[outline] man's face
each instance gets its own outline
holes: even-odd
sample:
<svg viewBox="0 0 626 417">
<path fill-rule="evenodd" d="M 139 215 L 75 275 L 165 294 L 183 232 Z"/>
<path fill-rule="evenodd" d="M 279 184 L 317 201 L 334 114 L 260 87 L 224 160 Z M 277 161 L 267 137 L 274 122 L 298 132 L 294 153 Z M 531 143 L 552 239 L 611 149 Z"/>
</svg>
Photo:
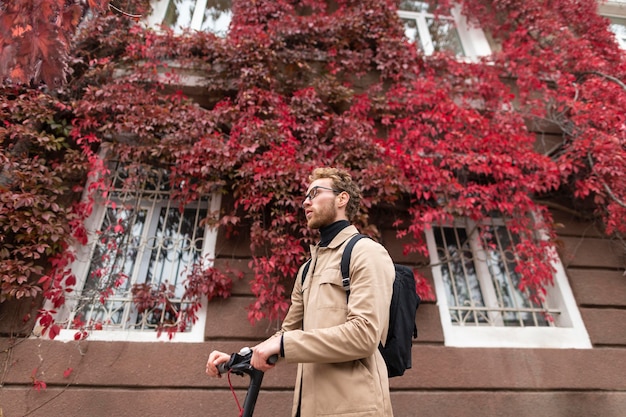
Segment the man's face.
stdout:
<svg viewBox="0 0 626 417">
<path fill-rule="evenodd" d="M 338 214 L 336 204 L 337 198 L 337 194 L 334 190 L 332 180 L 328 178 L 316 179 L 311 183 L 307 191 L 308 198 L 305 198 L 303 205 L 305 212 L 308 227 L 312 229 L 317 229 L 329 225 L 338 220 Z"/>
</svg>

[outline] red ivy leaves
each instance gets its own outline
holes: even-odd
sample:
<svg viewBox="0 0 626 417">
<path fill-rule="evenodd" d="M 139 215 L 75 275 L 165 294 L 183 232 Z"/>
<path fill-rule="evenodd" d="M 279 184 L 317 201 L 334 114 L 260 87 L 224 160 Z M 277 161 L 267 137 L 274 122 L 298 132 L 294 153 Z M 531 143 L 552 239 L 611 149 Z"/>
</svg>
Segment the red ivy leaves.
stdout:
<svg viewBox="0 0 626 417">
<path fill-rule="evenodd" d="M 261 0 L 251 6 L 237 1 L 231 34 L 225 39 L 202 33 L 178 37 L 167 31 L 161 35 L 110 17 L 92 20 L 89 29 L 80 33 L 73 53 L 73 80 L 57 98 L 29 89 L 3 91 L 0 110 L 5 121 L 1 129 L 3 171 L 0 184 L 14 211 L 0 211 L 0 225 L 13 246 L 0 249 L 0 257 L 22 262 L 2 275 L 2 294 L 33 294 L 26 284 L 42 276 L 31 257 L 50 257 L 58 264 L 38 283 L 57 306 L 64 304 L 64 292 L 74 279 L 65 270 L 72 253 L 63 254 L 73 238 L 85 244 L 84 216 L 91 212 L 92 199 L 75 211 L 60 202 L 77 197 L 66 185 L 92 174 L 88 193 L 105 193 L 104 168 L 96 154 L 100 142 L 107 142 L 122 161 L 173 167 L 173 182 L 183 203 L 220 188 L 234 197 L 234 209 L 212 223 L 242 222 L 251 225 L 252 289 L 257 299 L 248 312 L 251 320 L 280 317 L 287 307 L 285 287 L 303 260 L 311 235 L 302 225 L 300 196 L 312 166 L 335 164 L 349 168 L 364 189 L 364 211 L 359 220 L 364 230 L 375 230 L 368 217 L 373 207 L 408 201 L 409 219 L 394 224 L 400 237 L 411 237 L 404 250 L 426 254 L 423 232 L 429 223 L 441 223 L 463 215 L 479 221 L 497 212 L 524 238 L 518 252 L 523 254 L 519 267 L 525 285 L 539 294 L 552 275 L 545 251 L 552 244 L 535 240 L 527 232 L 536 229 L 532 214 L 543 213 L 550 239 L 549 215 L 532 199 L 559 190 L 579 199 L 592 199 L 609 233 L 624 233 L 624 123 L 624 59 L 601 19 L 594 15 L 595 1 L 565 2 L 464 0 L 463 12 L 502 39 L 501 49 L 490 57 L 489 65 L 461 63 L 444 55 L 423 58 L 404 40 L 394 1 L 341 1 L 331 10 L 324 1 L 308 0 L 301 10 L 290 2 Z M 194 269 L 187 292 L 190 308 L 178 311 L 177 324 L 193 320 L 200 297 L 228 296 L 232 282 L 225 271 Z M 535 137 L 526 126 L 532 117 L 548 120 L 564 130 L 564 140 L 550 158 L 534 149 Z M 182 97 L 174 63 L 196 68 L 205 84 L 184 91 L 193 94 L 202 90 L 203 108 Z M 147 309 L 168 301 L 151 288 L 139 289 L 137 301 Z M 34 43 L 40 51 L 58 47 L 57 40 Z M 52 71 L 45 78 L 56 82 Z M 13 65 L 15 72 L 27 68 Z"/>
<path fill-rule="evenodd" d="M 0 51 L 0 62 L 4 62 L 0 69 L 0 78 L 4 79 L 8 78 L 14 82 L 25 83 L 33 82 L 37 84 L 42 81 L 51 86 L 59 86 L 65 78 L 71 39 L 86 11 L 84 4 L 71 1 L 51 1 L 13 0 L 9 2 L 3 2 L 3 6 L 0 12 L 0 38 L 3 42 Z M 89 0 L 89 9 L 94 13 L 104 10 L 109 0 Z M 13 47 L 4 47 L 9 44 Z"/>
<path fill-rule="evenodd" d="M 44 392 L 47 388 L 47 384 L 44 381 L 39 379 L 37 376 L 39 368 L 35 368 L 32 373 L 31 375 L 32 385 L 33 383 L 33 388 L 38 391 L 44 390 Z"/>
<path fill-rule="evenodd" d="M 32 382 L 33 388 L 37 391 L 45 391 L 47 388 L 47 383 L 38 378 L 39 368 L 35 368 L 32 372 L 30 377 Z M 63 372 L 63 377 L 67 379 L 70 377 L 74 369 L 70 367 Z"/>
</svg>

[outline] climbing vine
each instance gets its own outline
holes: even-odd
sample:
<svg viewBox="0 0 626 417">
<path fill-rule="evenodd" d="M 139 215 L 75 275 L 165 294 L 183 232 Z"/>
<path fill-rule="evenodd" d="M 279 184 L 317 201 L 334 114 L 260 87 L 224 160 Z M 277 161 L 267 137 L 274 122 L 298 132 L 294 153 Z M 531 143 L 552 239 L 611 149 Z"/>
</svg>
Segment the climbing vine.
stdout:
<svg viewBox="0 0 626 417">
<path fill-rule="evenodd" d="M 99 152 L 105 144 L 112 158 L 123 163 L 168 168 L 176 199 L 184 205 L 218 189 L 234 199 L 231 209 L 206 222 L 228 229 L 243 223 L 249 225 L 255 302 L 249 308 L 250 321 L 281 318 L 288 306 L 286 290 L 314 237 L 302 224 L 301 195 L 312 167 L 332 164 L 349 169 L 364 191 L 363 210 L 357 221 L 362 230 L 377 234 L 371 215 L 376 207 L 395 207 L 407 214 L 392 221 L 399 237 L 408 237 L 404 251 L 425 254 L 424 229 L 462 216 L 478 221 L 497 215 L 520 237 L 517 247 L 522 285 L 540 298 L 553 275 L 546 249 L 552 247 L 555 236 L 551 216 L 539 199 L 564 198 L 577 210 L 600 221 L 608 237 L 626 233 L 625 139 L 626 61 L 592 0 L 542 2 L 538 0 L 461 0 L 461 12 L 499 41 L 492 55 L 481 61 L 465 62 L 443 52 L 426 57 L 405 39 L 395 0 L 233 1 L 233 23 L 225 39 L 209 33 L 146 30 L 134 17 L 150 12 L 142 1 L 120 14 L 121 5 L 95 0 L 84 3 L 44 0 L 48 7 L 32 10 L 32 0 L 2 1 L 1 87 L 0 94 L 0 188 L 0 301 L 42 296 L 58 310 L 77 281 L 68 267 L 74 259 L 73 247 L 88 242 L 84 224 L 98 198 L 107 195 L 107 167 Z M 186 317 L 159 331 L 174 331 L 194 319 L 202 297 L 229 296 L 234 272 L 196 267 L 190 275 L 185 296 L 191 302 L 186 310 L 171 310 Z M 546 153 L 536 151 L 536 134 L 527 126 L 550 122 L 563 132 L 562 140 Z M 143 286 L 133 288 L 134 299 L 141 312 L 166 303 L 168 289 Z M 59 330 L 52 310 L 40 310 L 40 322 L 53 338 Z M 99 323 L 76 323 L 78 339 Z M 432 296 L 424 278 L 418 276 L 421 295 Z M 103 292 L 104 297 L 124 281 L 122 276 Z M 29 56 L 14 52 L 30 41 Z M 537 229 L 546 229 L 548 240 L 537 239 Z M 201 106 L 190 98 L 201 91 Z M 453 6 L 442 0 L 440 11 Z M 195 85 L 186 87 L 192 73 Z"/>
</svg>

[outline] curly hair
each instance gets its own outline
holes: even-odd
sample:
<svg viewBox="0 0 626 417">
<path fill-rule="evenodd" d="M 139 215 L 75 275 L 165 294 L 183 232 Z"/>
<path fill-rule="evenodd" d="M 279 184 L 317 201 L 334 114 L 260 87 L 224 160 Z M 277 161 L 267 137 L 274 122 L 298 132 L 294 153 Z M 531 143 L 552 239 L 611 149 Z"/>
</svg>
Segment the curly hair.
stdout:
<svg viewBox="0 0 626 417">
<path fill-rule="evenodd" d="M 329 167 L 323 167 L 314 169 L 313 173 L 308 177 L 311 182 L 318 179 L 329 178 L 332 180 L 334 188 L 347 193 L 350 197 L 346 208 L 346 215 L 351 220 L 355 217 L 358 212 L 360 206 L 361 194 L 359 187 L 353 182 L 350 174 L 346 171 L 341 169 Z"/>
</svg>

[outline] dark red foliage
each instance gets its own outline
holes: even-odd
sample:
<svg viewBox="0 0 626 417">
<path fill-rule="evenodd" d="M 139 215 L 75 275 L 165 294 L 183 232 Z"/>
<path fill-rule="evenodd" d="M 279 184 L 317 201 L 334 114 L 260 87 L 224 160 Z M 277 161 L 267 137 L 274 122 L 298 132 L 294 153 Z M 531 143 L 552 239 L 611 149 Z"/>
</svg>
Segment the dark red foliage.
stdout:
<svg viewBox="0 0 626 417">
<path fill-rule="evenodd" d="M 0 73 L 4 81 L 0 97 L 0 156 L 2 163 L 0 221 L 1 298 L 34 296 L 40 291 L 60 306 L 74 278 L 65 270 L 71 259 L 71 244 L 86 242 L 83 222 L 94 200 L 75 206 L 84 178 L 104 172 L 96 151 L 105 141 L 122 161 L 170 167 L 184 203 L 219 188 L 234 196 L 233 212 L 224 212 L 218 223 L 226 226 L 242 222 L 251 225 L 252 288 L 257 300 L 249 309 L 249 319 L 279 318 L 287 308 L 285 289 L 297 271 L 313 238 L 302 222 L 301 197 L 312 167 L 334 164 L 349 169 L 364 189 L 364 209 L 357 221 L 364 231 L 377 234 L 370 213 L 397 204 L 410 215 L 393 223 L 400 237 L 409 236 L 406 252 L 427 252 L 423 236 L 426 227 L 463 215 L 478 221 L 499 214 L 518 235 L 522 284 L 540 296 L 553 275 L 546 249 L 553 248 L 554 230 L 549 212 L 536 199 L 558 197 L 602 222 L 607 235 L 623 236 L 626 230 L 625 146 L 626 60 L 607 28 L 607 22 L 596 15 L 594 0 L 461 0 L 463 13 L 502 41 L 500 49 L 482 62 L 460 62 L 445 54 L 423 57 L 405 39 L 394 1 L 375 0 L 234 2 L 235 18 L 228 38 L 202 33 L 174 34 L 143 29 L 122 13 L 104 13 L 82 23 L 74 2 L 40 0 L 41 10 L 27 15 L 35 1 L 2 2 L 0 9 Z M 193 317 L 201 297 L 228 296 L 231 283 L 219 270 L 195 271 L 186 295 L 192 302 L 188 317 Z M 527 128 L 535 120 L 560 126 L 564 138 L 549 155 L 536 151 L 536 135 Z M 161 301 L 151 288 L 137 288 L 136 298 L 146 309 Z M 184 67 L 202 79 L 197 86 L 187 88 Z M 418 276 L 422 296 L 433 298 L 425 280 Z M 42 256 L 57 262 L 51 271 L 42 269 Z M 185 97 L 201 92 L 203 107 Z M 107 2 L 89 1 L 89 8 L 103 10 Z M 548 240 L 537 240 L 534 231 L 544 227 Z M 95 181 L 86 195 L 93 195 L 102 185 Z M 51 330 L 54 326 L 46 311 L 42 316 Z"/>
</svg>

